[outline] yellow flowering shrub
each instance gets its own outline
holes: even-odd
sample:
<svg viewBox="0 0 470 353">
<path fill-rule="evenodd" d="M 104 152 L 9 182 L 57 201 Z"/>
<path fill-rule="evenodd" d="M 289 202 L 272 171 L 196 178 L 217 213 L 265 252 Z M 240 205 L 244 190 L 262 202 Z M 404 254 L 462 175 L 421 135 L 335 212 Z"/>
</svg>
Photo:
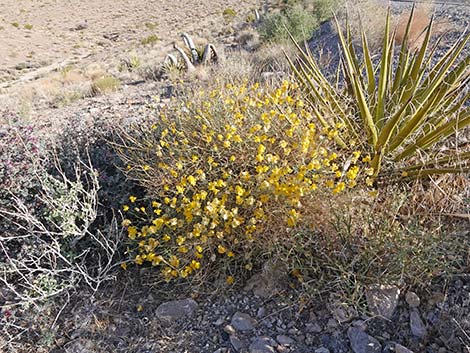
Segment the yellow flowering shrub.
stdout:
<svg viewBox="0 0 470 353">
<path fill-rule="evenodd" d="M 367 168 L 361 164 L 369 158 L 356 151 L 349 155 L 340 155 L 328 147 L 335 145 L 331 141 L 343 128 L 339 125 L 329 131 L 319 130 L 297 84 L 285 81 L 277 88 L 264 88 L 257 84 L 226 85 L 220 89 L 201 93 L 192 100 L 160 112 L 158 119 L 134 134 L 124 133 L 116 149 L 127 166 L 127 174 L 144 185 L 147 195 L 143 200 L 131 195 L 123 210 L 126 216 L 123 225 L 127 230 L 133 261 L 139 265 L 146 263 L 157 266 L 166 280 L 189 277 L 203 267 L 220 260 L 227 264 L 239 260 L 249 269 L 258 250 L 268 249 L 270 243 L 290 235 L 289 230 L 302 225 L 304 201 L 313 198 L 317 189 L 327 190 L 333 195 L 355 186 L 360 173 L 367 174 Z M 226 283 L 233 283 L 233 277 L 229 276 Z"/>
</svg>

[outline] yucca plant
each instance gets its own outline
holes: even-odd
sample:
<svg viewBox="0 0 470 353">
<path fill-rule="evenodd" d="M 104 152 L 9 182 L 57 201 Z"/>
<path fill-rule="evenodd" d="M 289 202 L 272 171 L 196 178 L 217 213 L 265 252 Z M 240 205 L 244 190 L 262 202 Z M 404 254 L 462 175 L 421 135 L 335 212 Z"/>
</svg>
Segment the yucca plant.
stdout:
<svg viewBox="0 0 470 353">
<path fill-rule="evenodd" d="M 362 52 L 359 56 L 352 40 L 350 27 L 347 23 L 344 33 L 337 22 L 342 60 L 335 82 L 330 82 L 323 73 L 309 49 L 304 50 L 296 43 L 299 53 L 296 63 L 288 58 L 295 75 L 304 87 L 316 116 L 325 129 L 333 129 L 339 121 L 346 126 L 351 139 L 363 144 L 363 148 L 371 155 L 371 166 L 374 171 L 374 177 L 418 177 L 432 174 L 465 172 L 469 170 L 470 152 L 464 148 L 458 149 L 444 148 L 450 136 L 470 126 L 470 115 L 468 86 L 470 75 L 470 55 L 458 60 L 470 37 L 465 33 L 435 64 L 432 60 L 439 44 L 430 45 L 433 18 L 423 34 L 424 39 L 420 48 L 414 52 L 409 48 L 409 37 L 414 11 L 413 6 L 399 52 L 395 57 L 395 32 L 390 29 L 390 10 L 387 16 L 381 56 L 376 61 L 369 49 L 367 38 L 363 30 L 361 41 Z M 348 145 L 343 133 L 341 138 L 336 136 L 335 141 L 345 149 Z"/>
</svg>

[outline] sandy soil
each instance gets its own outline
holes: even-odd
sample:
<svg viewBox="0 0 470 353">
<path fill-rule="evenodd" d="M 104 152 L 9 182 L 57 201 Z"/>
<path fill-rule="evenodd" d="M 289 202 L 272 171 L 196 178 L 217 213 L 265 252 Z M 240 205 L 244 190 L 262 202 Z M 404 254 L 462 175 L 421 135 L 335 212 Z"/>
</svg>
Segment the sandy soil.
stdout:
<svg viewBox="0 0 470 353">
<path fill-rule="evenodd" d="M 141 45 L 140 41 L 147 36 L 155 34 L 160 39 L 154 46 L 163 48 L 173 41 L 183 31 L 206 37 L 215 37 L 226 24 L 222 14 L 225 8 L 233 8 L 240 16 L 257 7 L 259 0 L 188 0 L 182 1 L 142 0 L 2 0 L 0 8 L 0 83 L 16 79 L 30 70 L 71 59 L 81 59 L 91 56 L 103 59 L 128 48 Z"/>
</svg>

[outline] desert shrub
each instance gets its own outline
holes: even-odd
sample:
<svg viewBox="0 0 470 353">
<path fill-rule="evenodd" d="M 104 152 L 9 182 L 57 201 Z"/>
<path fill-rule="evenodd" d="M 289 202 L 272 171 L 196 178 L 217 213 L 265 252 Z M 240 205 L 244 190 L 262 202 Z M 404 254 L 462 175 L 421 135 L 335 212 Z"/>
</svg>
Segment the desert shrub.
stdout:
<svg viewBox="0 0 470 353">
<path fill-rule="evenodd" d="M 437 278 L 467 271 L 469 266 L 468 251 L 469 242 L 463 237 L 462 228 L 446 225 L 432 213 L 407 214 L 415 191 L 395 186 L 391 186 L 373 198 L 364 190 L 358 189 L 332 197 L 319 198 L 316 218 L 321 220 L 316 230 L 297 229 L 296 237 L 291 237 L 284 243 L 280 243 L 271 254 L 299 279 L 302 287 L 308 292 L 328 296 L 332 293 L 343 296 L 343 300 L 358 305 L 367 286 L 379 283 L 426 288 Z"/>
<path fill-rule="evenodd" d="M 262 20 L 259 29 L 261 36 L 265 41 L 282 42 L 289 39 L 288 31 L 290 32 L 296 41 L 301 41 L 310 39 L 314 30 L 325 20 L 332 17 L 332 15 L 340 1 L 332 0 L 295 0 L 293 1 L 285 1 L 280 8 L 267 13 Z"/>
<path fill-rule="evenodd" d="M 91 88 L 91 92 L 93 95 L 97 95 L 109 92 L 117 91 L 121 85 L 120 80 L 110 75 L 106 75 L 96 79 L 92 82 Z"/>
<path fill-rule="evenodd" d="M 12 125 L 10 126 L 6 125 L 0 128 L 0 206 L 8 205 L 13 194 L 25 201 L 32 201 L 33 190 L 37 185 L 37 181 L 35 175 L 41 167 L 38 163 L 38 159 L 40 152 L 39 140 L 33 133 L 33 126 L 28 126 Z"/>
<path fill-rule="evenodd" d="M 313 31 L 319 24 L 317 17 L 311 12 L 306 11 L 301 5 L 296 5 L 283 11 L 270 13 L 264 17 L 259 28 L 261 38 L 266 41 L 281 42 L 289 39 L 287 31 L 290 32 L 296 41 L 302 41 L 308 39 L 312 35 Z"/>
<path fill-rule="evenodd" d="M 36 197 L 41 207 L 37 209 L 33 208 L 18 197 L 12 196 L 7 207 L 0 207 L 0 222 L 14 224 L 0 235 L 0 265 L 1 271 L 0 282 L 5 288 L 5 294 L 16 304 L 33 304 L 61 294 L 81 283 L 96 291 L 102 282 L 111 278 L 110 270 L 117 265 L 114 258 L 120 243 L 120 231 L 111 219 L 106 226 L 99 229 L 93 226 L 98 216 L 98 196 L 99 184 L 97 172 L 86 162 L 76 161 L 73 177 L 68 177 L 57 163 L 54 174 L 44 171 L 35 175 L 37 186 Z"/>
<path fill-rule="evenodd" d="M 223 10 L 222 14 L 224 18 L 226 21 L 230 21 L 234 19 L 237 15 L 237 12 L 232 8 L 227 8 Z"/>
<path fill-rule="evenodd" d="M 259 260 L 258 255 L 269 251 L 273 244 L 286 241 L 294 236 L 292 229 L 301 226 L 313 226 L 303 222 L 305 200 L 315 200 L 317 188 L 335 194 L 355 186 L 358 175 L 368 173 L 361 170 L 361 154 L 358 150 L 349 155 L 339 155 L 329 148 L 330 142 L 338 133 L 341 125 L 329 130 L 319 130 L 313 122 L 310 107 L 305 104 L 298 86 L 287 81 L 279 87 L 265 89 L 256 84 L 229 85 L 209 92 L 201 91 L 199 97 L 195 97 L 172 110 L 161 112 L 159 118 L 150 125 L 136 127 L 134 134 L 123 131 L 116 143 L 117 150 L 126 165 L 128 175 L 145 187 L 146 195 L 131 195 L 123 208 L 126 215 L 123 224 L 129 236 L 129 250 L 134 263 L 158 266 L 164 279 L 184 278 L 210 267 L 214 276 L 229 273 L 228 282 L 232 282 L 235 269 L 242 265 L 249 269 Z"/>
<path fill-rule="evenodd" d="M 156 43 L 156 42 L 160 40 L 160 39 L 157 35 L 153 34 L 142 39 L 141 42 L 142 45 L 152 45 Z"/>
</svg>

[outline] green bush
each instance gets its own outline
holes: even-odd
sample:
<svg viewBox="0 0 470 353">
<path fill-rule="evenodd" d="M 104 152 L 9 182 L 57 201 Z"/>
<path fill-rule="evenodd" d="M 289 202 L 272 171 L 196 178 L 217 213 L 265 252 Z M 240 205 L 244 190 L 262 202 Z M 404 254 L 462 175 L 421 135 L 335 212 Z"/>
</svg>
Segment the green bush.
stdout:
<svg viewBox="0 0 470 353">
<path fill-rule="evenodd" d="M 289 31 L 297 42 L 310 39 L 314 30 L 324 21 L 331 18 L 338 5 L 339 0 L 286 0 L 281 8 L 269 13 L 263 18 L 259 29 L 262 39 L 266 41 L 279 42 L 285 41 L 289 39 Z"/>
<path fill-rule="evenodd" d="M 306 11 L 301 5 L 295 5 L 280 12 L 274 12 L 267 15 L 263 20 L 259 28 L 261 38 L 266 41 L 280 42 L 288 40 L 288 32 L 290 32 L 296 41 L 302 41 L 310 38 L 314 29 L 318 27 L 319 24 L 318 19 L 313 12 Z"/>
</svg>

